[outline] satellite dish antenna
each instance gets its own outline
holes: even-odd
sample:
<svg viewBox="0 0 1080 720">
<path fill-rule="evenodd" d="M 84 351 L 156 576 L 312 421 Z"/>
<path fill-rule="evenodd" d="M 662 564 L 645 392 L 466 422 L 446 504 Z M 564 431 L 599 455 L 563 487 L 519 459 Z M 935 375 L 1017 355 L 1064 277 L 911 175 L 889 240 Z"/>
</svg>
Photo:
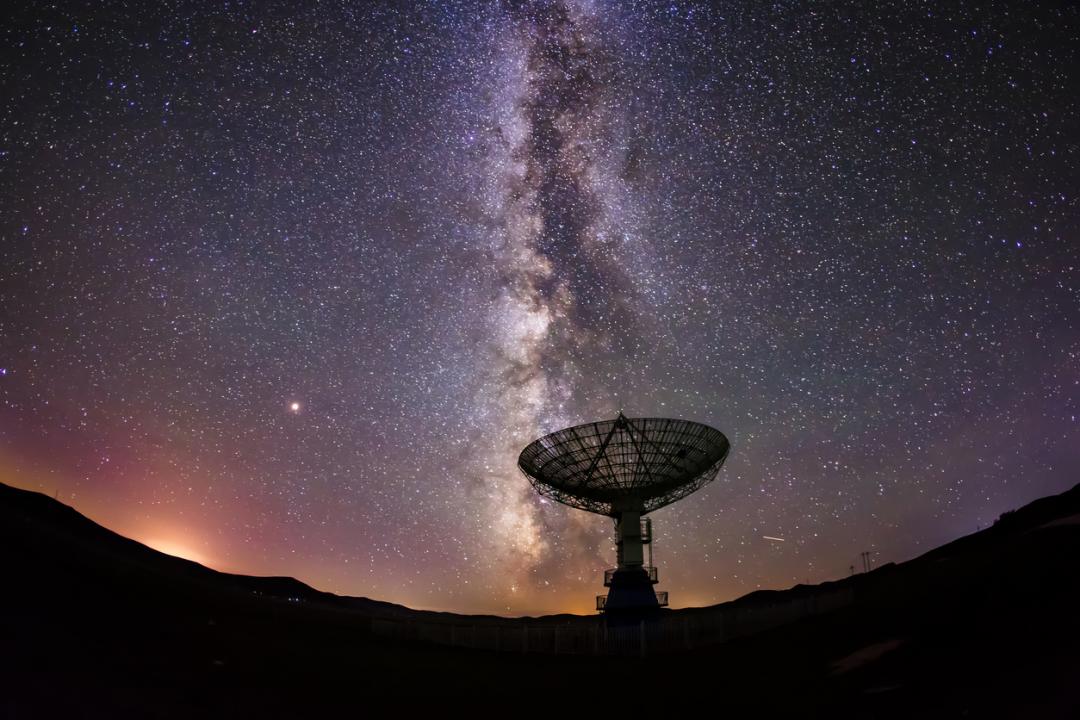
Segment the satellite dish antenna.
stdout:
<svg viewBox="0 0 1080 720">
<path fill-rule="evenodd" d="M 574 426 L 547 435 L 524 447 L 517 464 L 540 494 L 572 507 L 614 518 L 617 535 L 617 567 L 605 572 L 604 584 L 611 589 L 607 596 L 597 596 L 597 609 L 608 615 L 655 610 L 667 603 L 667 593 L 657 593 L 652 586 L 658 582 L 657 570 L 651 563 L 652 520 L 643 516 L 690 494 L 714 479 L 730 451 L 730 443 L 722 433 L 706 425 L 684 420 L 660 418 L 626 418 L 621 411 L 615 419 Z M 643 549 L 648 544 L 650 561 L 646 566 Z"/>
</svg>

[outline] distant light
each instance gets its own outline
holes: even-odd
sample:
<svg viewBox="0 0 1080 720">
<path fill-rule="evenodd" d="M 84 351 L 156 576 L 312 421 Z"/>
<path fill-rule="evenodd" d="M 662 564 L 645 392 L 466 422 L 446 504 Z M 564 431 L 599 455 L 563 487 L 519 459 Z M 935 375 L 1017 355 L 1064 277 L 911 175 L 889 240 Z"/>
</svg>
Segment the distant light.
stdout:
<svg viewBox="0 0 1080 720">
<path fill-rule="evenodd" d="M 207 565 L 209 560 L 206 555 L 199 551 L 195 550 L 186 541 L 178 541 L 166 536 L 156 536 L 142 540 L 143 544 L 163 553 L 195 562 L 200 564 Z"/>
<path fill-rule="evenodd" d="M 785 539 L 777 537 L 769 536 L 761 536 L 764 537 L 762 538 L 767 540 L 781 542 L 785 542 Z"/>
<path fill-rule="evenodd" d="M 294 401 L 289 406 L 291 412 L 299 412 L 301 408 L 301 403 Z"/>
</svg>

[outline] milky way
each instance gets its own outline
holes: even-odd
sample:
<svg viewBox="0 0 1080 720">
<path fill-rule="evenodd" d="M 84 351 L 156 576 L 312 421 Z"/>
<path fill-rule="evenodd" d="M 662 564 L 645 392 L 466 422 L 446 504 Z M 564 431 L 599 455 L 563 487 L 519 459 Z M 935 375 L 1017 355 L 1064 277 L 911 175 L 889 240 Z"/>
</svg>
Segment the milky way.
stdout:
<svg viewBox="0 0 1080 720">
<path fill-rule="evenodd" d="M 228 571 L 295 576 L 319 588 L 429 608 L 509 614 L 589 610 L 614 557 L 610 520 L 541 500 L 515 466 L 518 451 L 541 433 L 615 415 L 680 417 L 712 424 L 732 439 L 732 454 L 715 483 L 654 515 L 661 582 L 675 607 L 715 603 L 753 590 L 842 577 L 870 550 L 876 562 L 900 561 L 993 521 L 1000 513 L 1080 480 L 1080 186 L 1080 14 L 1074 9 L 988 5 L 582 2 L 432 3 L 106 4 L 23 8 L 2 23 L 0 132 L 0 481 L 53 494 L 116 531 Z"/>
</svg>

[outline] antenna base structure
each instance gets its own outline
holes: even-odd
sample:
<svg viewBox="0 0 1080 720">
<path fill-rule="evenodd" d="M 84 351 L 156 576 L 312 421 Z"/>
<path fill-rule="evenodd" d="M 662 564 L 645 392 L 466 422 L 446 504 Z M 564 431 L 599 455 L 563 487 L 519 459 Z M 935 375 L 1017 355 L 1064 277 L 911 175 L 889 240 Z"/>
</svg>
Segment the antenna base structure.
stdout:
<svg viewBox="0 0 1080 720">
<path fill-rule="evenodd" d="M 604 584 L 611 589 L 607 596 L 597 596 L 597 609 L 611 619 L 636 619 L 658 613 L 660 608 L 667 605 L 667 593 L 655 591 L 658 575 L 652 563 L 652 523 L 646 514 L 689 495 L 715 478 L 731 447 L 725 435 L 701 423 L 665 418 L 628 418 L 621 413 L 613 420 L 590 423 L 561 430 L 534 441 L 519 454 L 518 466 L 540 494 L 572 507 L 614 518 L 616 532 L 617 566 L 605 573 Z M 645 563 L 645 548 L 648 548 L 649 562 Z"/>
</svg>

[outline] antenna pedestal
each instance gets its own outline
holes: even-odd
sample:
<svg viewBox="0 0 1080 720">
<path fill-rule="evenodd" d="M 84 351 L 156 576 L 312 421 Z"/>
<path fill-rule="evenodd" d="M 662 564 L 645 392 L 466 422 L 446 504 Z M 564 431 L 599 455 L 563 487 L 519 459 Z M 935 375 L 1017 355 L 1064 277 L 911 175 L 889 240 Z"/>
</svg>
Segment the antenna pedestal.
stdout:
<svg viewBox="0 0 1080 720">
<path fill-rule="evenodd" d="M 649 573 L 641 565 L 635 568 L 617 568 L 610 578 L 610 589 L 603 607 L 604 614 L 610 618 L 617 618 L 621 616 L 632 616 L 636 618 L 659 611 L 660 605 Z"/>
</svg>

